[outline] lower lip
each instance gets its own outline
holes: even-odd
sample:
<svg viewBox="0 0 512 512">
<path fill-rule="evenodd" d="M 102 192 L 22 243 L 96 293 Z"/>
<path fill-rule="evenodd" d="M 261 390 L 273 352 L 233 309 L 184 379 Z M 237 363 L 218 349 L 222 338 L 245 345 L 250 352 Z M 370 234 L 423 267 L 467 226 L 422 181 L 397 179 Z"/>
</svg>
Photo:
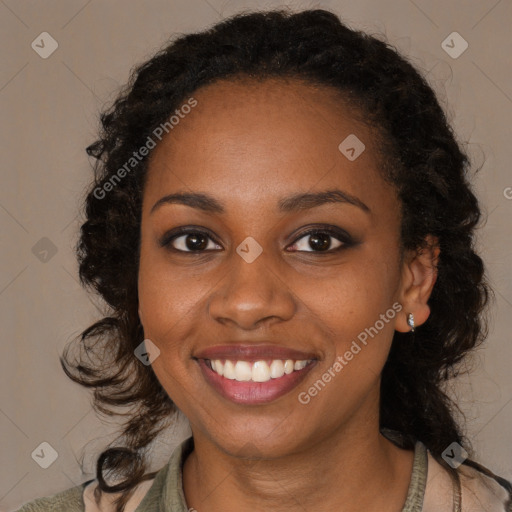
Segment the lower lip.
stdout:
<svg viewBox="0 0 512 512">
<path fill-rule="evenodd" d="M 212 387 L 225 398 L 235 403 L 251 405 L 267 403 L 275 400 L 286 394 L 298 385 L 306 376 L 313 367 L 316 361 L 314 360 L 301 370 L 295 370 L 291 373 L 276 379 L 272 378 L 268 381 L 264 382 L 240 381 L 228 379 L 218 374 L 208 367 L 204 359 L 199 359 L 198 363 L 205 378 Z"/>
</svg>

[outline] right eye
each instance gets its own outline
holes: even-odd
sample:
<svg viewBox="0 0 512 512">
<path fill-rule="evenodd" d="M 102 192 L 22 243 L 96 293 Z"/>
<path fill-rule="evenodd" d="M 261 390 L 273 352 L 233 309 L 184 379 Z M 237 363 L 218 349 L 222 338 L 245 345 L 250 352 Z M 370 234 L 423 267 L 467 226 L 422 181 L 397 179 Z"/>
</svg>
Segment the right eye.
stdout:
<svg viewBox="0 0 512 512">
<path fill-rule="evenodd" d="M 215 242 L 213 240 L 209 234 L 201 230 L 193 229 L 181 229 L 177 232 L 175 231 L 165 235 L 160 243 L 161 246 L 168 247 L 172 250 L 183 252 L 195 253 L 221 249 L 221 247 Z"/>
</svg>

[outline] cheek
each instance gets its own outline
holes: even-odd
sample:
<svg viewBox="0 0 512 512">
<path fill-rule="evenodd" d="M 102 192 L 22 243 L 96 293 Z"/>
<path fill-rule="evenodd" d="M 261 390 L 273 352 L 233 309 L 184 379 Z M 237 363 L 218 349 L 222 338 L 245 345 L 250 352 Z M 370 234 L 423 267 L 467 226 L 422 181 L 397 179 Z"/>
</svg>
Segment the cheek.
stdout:
<svg viewBox="0 0 512 512">
<path fill-rule="evenodd" d="M 325 330 L 328 345 L 326 353 L 326 366 L 329 367 L 339 361 L 335 373 L 339 376 L 336 380 L 340 383 L 344 381 L 359 382 L 363 388 L 370 384 L 381 372 L 387 358 L 393 337 L 396 314 L 402 307 L 394 300 L 398 277 L 397 268 L 381 259 L 361 255 L 342 267 L 328 279 L 310 290 L 308 306 L 321 322 L 321 328 Z"/>
<path fill-rule="evenodd" d="M 139 303 L 145 336 L 161 344 L 165 343 L 164 349 L 171 349 L 174 342 L 182 344 L 182 340 L 186 339 L 187 330 L 197 310 L 201 305 L 201 298 L 206 296 L 212 286 L 205 278 L 204 273 L 200 276 L 192 270 L 171 270 L 164 250 L 156 250 L 151 252 L 142 248 L 139 269 L 138 289 Z"/>
<path fill-rule="evenodd" d="M 321 279 L 310 280 L 296 279 L 297 291 L 307 304 L 328 326 L 332 326 L 334 331 L 340 334 L 344 334 L 343 338 L 350 336 L 357 335 L 360 330 L 374 324 L 380 314 L 385 312 L 393 304 L 398 277 L 397 271 L 384 263 L 368 258 L 362 254 L 357 257 L 333 270 Z"/>
<path fill-rule="evenodd" d="M 339 417 L 357 409 L 376 387 L 389 352 L 394 332 L 394 320 L 401 307 L 394 299 L 397 275 L 394 268 L 375 260 L 360 258 L 344 266 L 329 279 L 317 283 L 317 287 L 310 286 L 308 308 L 310 317 L 315 318 L 323 332 L 326 345 L 325 360 L 315 377 L 302 388 L 301 403 L 309 402 L 319 414 L 322 410 L 336 410 L 338 415 L 333 421 L 338 421 Z"/>
<path fill-rule="evenodd" d="M 160 255 L 141 253 L 138 285 L 139 301 L 145 338 L 148 338 L 158 346 L 160 354 L 151 364 L 157 378 L 173 401 L 181 408 L 191 401 L 190 390 L 190 372 L 193 362 L 190 358 L 190 340 L 193 336 L 193 327 L 202 324 L 194 319 L 198 306 L 199 298 L 206 293 L 205 279 L 196 279 L 192 276 L 183 277 L 183 273 L 169 271 L 169 266 Z M 195 412 L 187 410 L 189 415 Z"/>
</svg>

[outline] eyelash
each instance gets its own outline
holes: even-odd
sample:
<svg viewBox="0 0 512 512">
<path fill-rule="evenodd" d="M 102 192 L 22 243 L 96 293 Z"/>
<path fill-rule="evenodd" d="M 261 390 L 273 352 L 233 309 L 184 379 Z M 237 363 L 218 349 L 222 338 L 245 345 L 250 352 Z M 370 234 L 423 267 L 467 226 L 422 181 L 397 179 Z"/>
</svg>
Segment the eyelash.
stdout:
<svg viewBox="0 0 512 512">
<path fill-rule="evenodd" d="M 342 250 L 354 245 L 354 240 L 345 231 L 338 228 L 326 226 L 312 228 L 302 233 L 292 242 L 292 246 L 296 244 L 299 240 L 308 236 L 322 234 L 326 234 L 342 243 L 342 245 L 334 249 L 330 249 L 323 251 L 317 251 L 313 250 L 307 251 L 296 251 L 302 253 L 304 252 L 318 254 L 331 254 Z M 203 253 L 212 252 L 212 250 L 186 250 L 177 249 L 172 246 L 173 241 L 182 236 L 192 234 L 199 234 L 211 240 L 216 244 L 220 245 L 210 233 L 200 228 L 186 227 L 182 227 L 171 231 L 163 236 L 160 242 L 160 247 L 166 247 L 173 252 L 197 255 Z"/>
</svg>

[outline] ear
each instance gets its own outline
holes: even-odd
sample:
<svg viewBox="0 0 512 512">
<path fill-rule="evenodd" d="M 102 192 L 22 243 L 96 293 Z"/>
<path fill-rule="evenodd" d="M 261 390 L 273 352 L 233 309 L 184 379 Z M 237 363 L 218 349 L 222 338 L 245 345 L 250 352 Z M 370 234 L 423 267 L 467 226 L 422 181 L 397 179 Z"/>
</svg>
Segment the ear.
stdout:
<svg viewBox="0 0 512 512">
<path fill-rule="evenodd" d="M 138 309 L 138 313 L 141 324 L 143 324 L 143 320 L 141 310 L 140 304 L 139 303 Z"/>
<path fill-rule="evenodd" d="M 407 332 L 412 329 L 407 323 L 407 317 L 409 313 L 413 313 L 415 326 L 416 327 L 424 323 L 428 318 L 430 314 L 430 308 L 427 302 L 429 299 L 438 275 L 437 268 L 440 253 L 440 249 L 437 237 L 429 235 L 425 238 L 428 244 L 427 247 L 412 251 L 407 252 L 404 256 L 401 279 L 399 302 L 402 304 L 403 308 L 400 314 L 397 318 L 395 329 L 400 332 Z"/>
</svg>

